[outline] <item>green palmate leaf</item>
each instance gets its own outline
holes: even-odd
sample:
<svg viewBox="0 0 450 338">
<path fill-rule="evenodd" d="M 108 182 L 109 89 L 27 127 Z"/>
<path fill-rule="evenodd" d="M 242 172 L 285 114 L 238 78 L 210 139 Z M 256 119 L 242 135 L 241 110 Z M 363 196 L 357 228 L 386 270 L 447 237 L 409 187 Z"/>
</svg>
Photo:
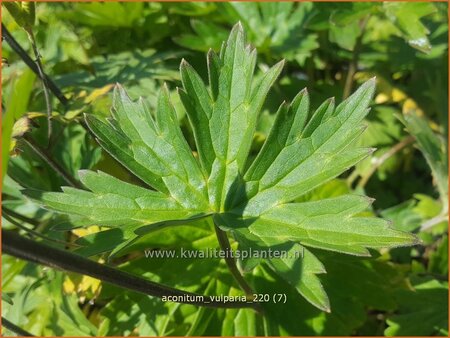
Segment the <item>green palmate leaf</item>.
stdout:
<svg viewBox="0 0 450 338">
<path fill-rule="evenodd" d="M 367 248 L 395 247 L 416 244 L 416 238 L 411 234 L 392 229 L 386 221 L 377 218 L 359 217 L 359 213 L 370 207 L 371 199 L 361 196 L 347 195 L 305 202 L 300 197 L 339 175 L 369 154 L 373 149 L 361 148 L 356 141 L 364 129 L 362 122 L 366 115 L 375 87 L 374 79 L 365 83 L 351 96 L 335 108 L 334 99 L 327 100 L 310 115 L 308 92 L 303 89 L 290 104 L 284 103 L 280 106 L 272 129 L 257 157 L 250 164 L 248 159 L 259 112 L 269 90 L 282 70 L 283 62 L 277 64 L 253 81 L 253 75 L 256 63 L 256 51 L 247 45 L 242 27 L 237 23 L 219 54 L 208 52 L 208 86 L 191 66 L 183 59 L 180 70 L 183 87 L 179 92 L 193 131 L 198 158 L 194 156 L 180 129 L 166 88 L 162 89 L 154 116 L 141 100 L 133 102 L 119 85 L 115 90 L 111 121 L 107 123 L 92 116 L 86 116 L 86 122 L 102 147 L 149 187 L 142 187 L 127 183 L 101 172 L 84 171 L 80 173 L 81 182 L 89 191 L 63 187 L 63 193 L 27 191 L 28 195 L 40 201 L 46 208 L 74 216 L 78 227 L 96 224 L 121 230 L 117 232 L 105 232 L 86 240 L 94 245 L 98 239 L 103 244 L 99 250 L 81 250 L 88 254 L 113 249 L 101 238 L 112 238 L 117 246 L 112 253 L 116 254 L 142 236 L 161 227 L 194 221 L 193 226 L 199 218 L 211 217 L 217 226 L 233 235 L 243 249 L 276 250 L 286 253 L 281 257 L 268 257 L 266 261 L 275 272 L 313 305 L 325 311 L 330 309 L 328 298 L 317 275 L 325 272 L 324 266 L 306 247 L 362 256 L 370 255 Z M 240 263 L 245 270 L 253 269 L 262 259 L 252 257 Z M 303 256 L 294 255 L 301 250 Z"/>
</svg>

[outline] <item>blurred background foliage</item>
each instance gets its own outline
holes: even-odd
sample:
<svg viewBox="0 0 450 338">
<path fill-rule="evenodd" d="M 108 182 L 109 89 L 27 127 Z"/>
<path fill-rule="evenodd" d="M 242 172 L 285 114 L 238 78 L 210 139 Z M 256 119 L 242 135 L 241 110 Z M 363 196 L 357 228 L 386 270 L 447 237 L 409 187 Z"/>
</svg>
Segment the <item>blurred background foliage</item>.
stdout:
<svg viewBox="0 0 450 338">
<path fill-rule="evenodd" d="M 167 82 L 184 132 L 194 146 L 183 108 L 175 90 L 180 84 L 178 69 L 181 58 L 186 58 L 206 80 L 205 52 L 210 48 L 217 51 L 234 23 L 241 21 L 259 54 L 257 68 L 264 70 L 282 58 L 287 60 L 283 73 L 266 101 L 254 140 L 252 156 L 259 150 L 273 121 L 277 106 L 284 100 L 291 100 L 298 91 L 307 86 L 314 107 L 332 95 L 340 102 L 365 79 L 377 76 L 377 91 L 361 142 L 377 149 L 371 156 L 346 173 L 303 197 L 310 200 L 331 197 L 352 191 L 376 198 L 371 213 L 392 220 L 393 227 L 418 233 L 423 242 L 421 246 L 377 252 L 368 260 L 318 252 L 329 273 L 320 277 L 329 293 L 332 313 L 321 312 L 302 299 L 294 290 L 262 266 L 248 277 L 259 293 L 283 291 L 288 295 L 289 305 L 269 305 L 267 319 L 262 319 L 249 310 L 214 310 L 160 301 L 116 288 L 88 277 L 53 271 L 4 255 L 2 259 L 2 316 L 36 335 L 248 335 L 448 335 L 448 40 L 447 3 L 429 2 L 291 3 L 207 3 L 38 3 L 33 31 L 45 71 L 70 101 L 65 106 L 52 95 L 53 132 L 48 148 L 46 109 L 41 82 L 6 42 L 2 42 L 2 113 L 3 213 L 10 216 L 2 222 L 4 228 L 17 229 L 34 237 L 30 229 L 46 237 L 49 244 L 62 247 L 56 240 L 76 243 L 65 247 L 102 262 L 104 252 L 115 249 L 127 235 L 94 227 L 63 232 L 65 218 L 39 208 L 20 194 L 22 187 L 56 191 L 66 183 L 30 146 L 29 139 L 76 179 L 78 169 L 99 169 L 134 183 L 139 183 L 96 144 L 83 125 L 83 112 L 107 116 L 111 105 L 111 90 L 116 82 L 123 84 L 134 99 L 142 95 L 152 108 L 160 87 Z M 149 260 L 142 257 L 142 249 L 197 248 L 216 247 L 213 232 L 207 224 L 183 226 L 148 235 L 128 247 L 109 263 L 161 283 L 207 294 L 239 294 L 223 263 L 216 260 Z M 3 9 L 2 22 L 25 50 L 32 56 L 32 47 L 25 31 Z"/>
</svg>

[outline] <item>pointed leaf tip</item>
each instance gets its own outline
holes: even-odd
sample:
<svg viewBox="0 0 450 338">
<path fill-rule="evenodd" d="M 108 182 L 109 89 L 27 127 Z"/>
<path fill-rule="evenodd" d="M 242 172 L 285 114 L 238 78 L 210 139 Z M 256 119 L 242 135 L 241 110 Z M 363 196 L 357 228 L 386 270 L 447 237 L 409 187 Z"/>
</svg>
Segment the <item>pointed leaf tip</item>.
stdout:
<svg viewBox="0 0 450 338">
<path fill-rule="evenodd" d="M 182 58 L 181 62 L 180 63 L 180 69 L 181 69 L 185 68 L 189 66 L 189 63 L 185 60 L 187 59 Z"/>
<path fill-rule="evenodd" d="M 92 132 L 91 128 L 90 126 L 92 122 L 96 119 L 94 115 L 92 114 L 83 113 L 84 117 L 84 119 L 90 131 Z"/>
<path fill-rule="evenodd" d="M 424 241 L 416 235 L 414 234 L 412 234 L 412 235 L 415 240 L 414 245 L 424 245 Z"/>
<path fill-rule="evenodd" d="M 369 205 L 372 205 L 375 201 L 377 199 L 366 196 L 363 196 L 367 201 Z"/>
<path fill-rule="evenodd" d="M 285 59 L 282 59 L 282 60 L 276 63 L 272 68 L 274 68 L 279 69 L 279 73 L 281 73 L 282 69 L 283 69 L 286 62 Z"/>
<path fill-rule="evenodd" d="M 376 76 L 375 76 L 371 78 L 366 82 L 369 87 L 373 87 L 374 90 L 376 86 Z M 364 84 L 363 85 L 364 87 Z"/>
<path fill-rule="evenodd" d="M 116 82 L 114 86 L 114 91 L 119 90 L 123 91 L 124 89 L 124 87 L 118 82 Z"/>
<path fill-rule="evenodd" d="M 113 103 L 118 97 L 119 96 L 129 98 L 129 97 L 124 87 L 124 86 L 117 82 L 114 87 L 113 94 Z"/>
<path fill-rule="evenodd" d="M 241 36 L 243 37 L 245 33 L 244 30 L 243 26 L 241 22 L 242 21 L 238 21 L 233 27 L 228 38 L 228 41 L 232 40 L 239 36 Z"/>
<path fill-rule="evenodd" d="M 168 96 L 169 94 L 169 89 L 168 85 L 166 81 L 163 82 L 162 91 L 166 93 L 167 93 Z M 141 96 L 140 99 L 142 99 L 143 100 Z"/>
<path fill-rule="evenodd" d="M 87 174 L 88 176 L 88 174 L 90 170 L 84 169 L 79 169 L 81 170 L 77 170 L 79 171 L 77 172 L 80 179 L 81 181 Z"/>
</svg>

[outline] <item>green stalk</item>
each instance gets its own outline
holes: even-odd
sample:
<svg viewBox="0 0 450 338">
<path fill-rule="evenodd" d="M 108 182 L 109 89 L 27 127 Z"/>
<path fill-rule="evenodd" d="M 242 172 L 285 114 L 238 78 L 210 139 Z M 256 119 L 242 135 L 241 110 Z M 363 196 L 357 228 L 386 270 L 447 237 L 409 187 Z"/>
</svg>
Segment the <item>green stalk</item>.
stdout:
<svg viewBox="0 0 450 338">
<path fill-rule="evenodd" d="M 12 323 L 5 318 L 3 317 L 1 317 L 1 325 L 7 329 L 13 332 L 19 336 L 26 337 L 34 337 L 34 335 Z M 4 332 L 2 332 L 3 337 L 4 336 Z"/>
<path fill-rule="evenodd" d="M 360 21 L 360 34 L 357 38 L 353 51 L 352 59 L 350 63 L 345 82 L 343 93 L 343 100 L 350 96 L 353 87 L 354 81 L 354 76 L 357 70 L 357 66 L 360 50 L 362 46 L 362 41 L 364 34 L 365 29 L 369 19 L 371 15 L 368 15 Z"/>
<path fill-rule="evenodd" d="M 252 289 L 245 280 L 239 271 L 237 267 L 235 259 L 226 255 L 225 258 L 226 263 L 231 273 L 238 284 L 241 288 L 246 294 L 246 295 L 252 299 L 254 293 Z M 215 229 L 217 238 L 220 245 L 221 249 L 226 252 L 231 252 L 231 248 L 227 233 L 222 230 L 215 224 Z"/>
<path fill-rule="evenodd" d="M 4 24 L 2 24 L 2 36 L 8 44 L 31 70 L 40 77 L 41 75 L 35 63 L 8 30 Z M 49 89 L 58 100 L 65 106 L 67 106 L 69 102 L 61 91 L 51 79 L 44 73 L 44 77 Z"/>
<path fill-rule="evenodd" d="M 55 161 L 53 159 L 47 151 L 39 146 L 31 137 L 26 135 L 21 139 L 43 160 L 57 173 L 71 186 L 77 188 L 82 188 L 81 184 L 77 181 L 61 166 Z"/>
<path fill-rule="evenodd" d="M 52 114 L 52 109 L 46 76 L 44 72 L 42 64 L 40 59 L 41 57 L 37 48 L 36 40 L 35 39 L 34 34 L 31 28 L 26 30 L 27 34 L 31 44 L 36 60 L 35 60 L 40 79 L 41 79 L 46 106 L 47 115 L 48 129 L 48 144 L 49 146 L 52 134 L 52 120 L 51 122 Z"/>
<path fill-rule="evenodd" d="M 32 229 L 28 228 L 10 216 L 6 210 L 2 209 L 3 212 L 2 217 L 15 226 L 23 230 L 32 236 L 40 238 L 44 240 L 59 244 L 66 246 L 74 246 L 79 247 L 80 245 L 73 243 L 67 242 L 60 240 L 48 237 Z"/>
</svg>

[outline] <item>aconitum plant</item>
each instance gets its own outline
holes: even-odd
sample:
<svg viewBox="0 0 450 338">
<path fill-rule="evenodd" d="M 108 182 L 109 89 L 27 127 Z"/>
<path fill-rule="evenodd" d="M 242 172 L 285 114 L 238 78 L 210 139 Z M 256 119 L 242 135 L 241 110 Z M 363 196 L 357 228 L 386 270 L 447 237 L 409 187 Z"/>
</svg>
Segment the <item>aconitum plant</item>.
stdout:
<svg viewBox="0 0 450 338">
<path fill-rule="evenodd" d="M 293 287 L 309 302 L 321 310 L 330 312 L 330 303 L 318 275 L 327 272 L 315 252 L 328 251 L 359 256 L 370 256 L 368 248 L 375 249 L 414 245 L 418 242 L 414 235 L 393 229 L 386 220 L 361 214 L 373 203 L 370 197 L 354 194 L 310 201 L 298 200 L 306 193 L 341 174 L 374 151 L 359 145 L 358 140 L 364 130 L 363 122 L 375 89 L 375 79 L 368 80 L 348 98 L 335 107 L 334 99 L 327 100 L 316 109 L 311 111 L 307 89 L 302 90 L 288 103 L 283 101 L 276 114 L 276 119 L 264 144 L 255 158 L 249 157 L 259 113 L 270 89 L 282 71 L 284 62 L 279 62 L 263 74 L 254 77 L 257 53 L 246 41 L 242 26 L 237 23 L 218 54 L 212 51 L 207 54 L 208 86 L 187 61 L 183 60 L 180 68 L 182 83 L 179 94 L 188 117 L 195 141 L 195 152 L 188 144 L 182 132 L 167 87 L 161 90 L 155 111 L 150 111 L 143 100 L 132 101 L 120 84 L 115 87 L 111 118 L 106 122 L 93 115 L 87 115 L 84 119 L 100 145 L 127 169 L 142 181 L 142 185 L 130 184 L 103 172 L 81 171 L 79 177 L 85 189 L 63 187 L 63 192 L 47 192 L 26 190 L 26 194 L 50 210 L 70 215 L 72 227 L 98 226 L 121 229 L 126 235 L 122 243 L 110 253 L 115 255 L 141 237 L 165 227 L 207 221 L 215 228 L 218 241 L 223 249 L 230 247 L 230 237 L 239 249 L 262 251 L 276 248 L 291 253 L 302 252 L 301 257 L 290 255 L 279 257 L 240 259 L 237 265 L 234 259 L 227 258 L 228 267 L 250 301 L 256 291 L 247 277 L 262 263 Z M 181 270 L 178 278 L 184 278 Z"/>
</svg>

